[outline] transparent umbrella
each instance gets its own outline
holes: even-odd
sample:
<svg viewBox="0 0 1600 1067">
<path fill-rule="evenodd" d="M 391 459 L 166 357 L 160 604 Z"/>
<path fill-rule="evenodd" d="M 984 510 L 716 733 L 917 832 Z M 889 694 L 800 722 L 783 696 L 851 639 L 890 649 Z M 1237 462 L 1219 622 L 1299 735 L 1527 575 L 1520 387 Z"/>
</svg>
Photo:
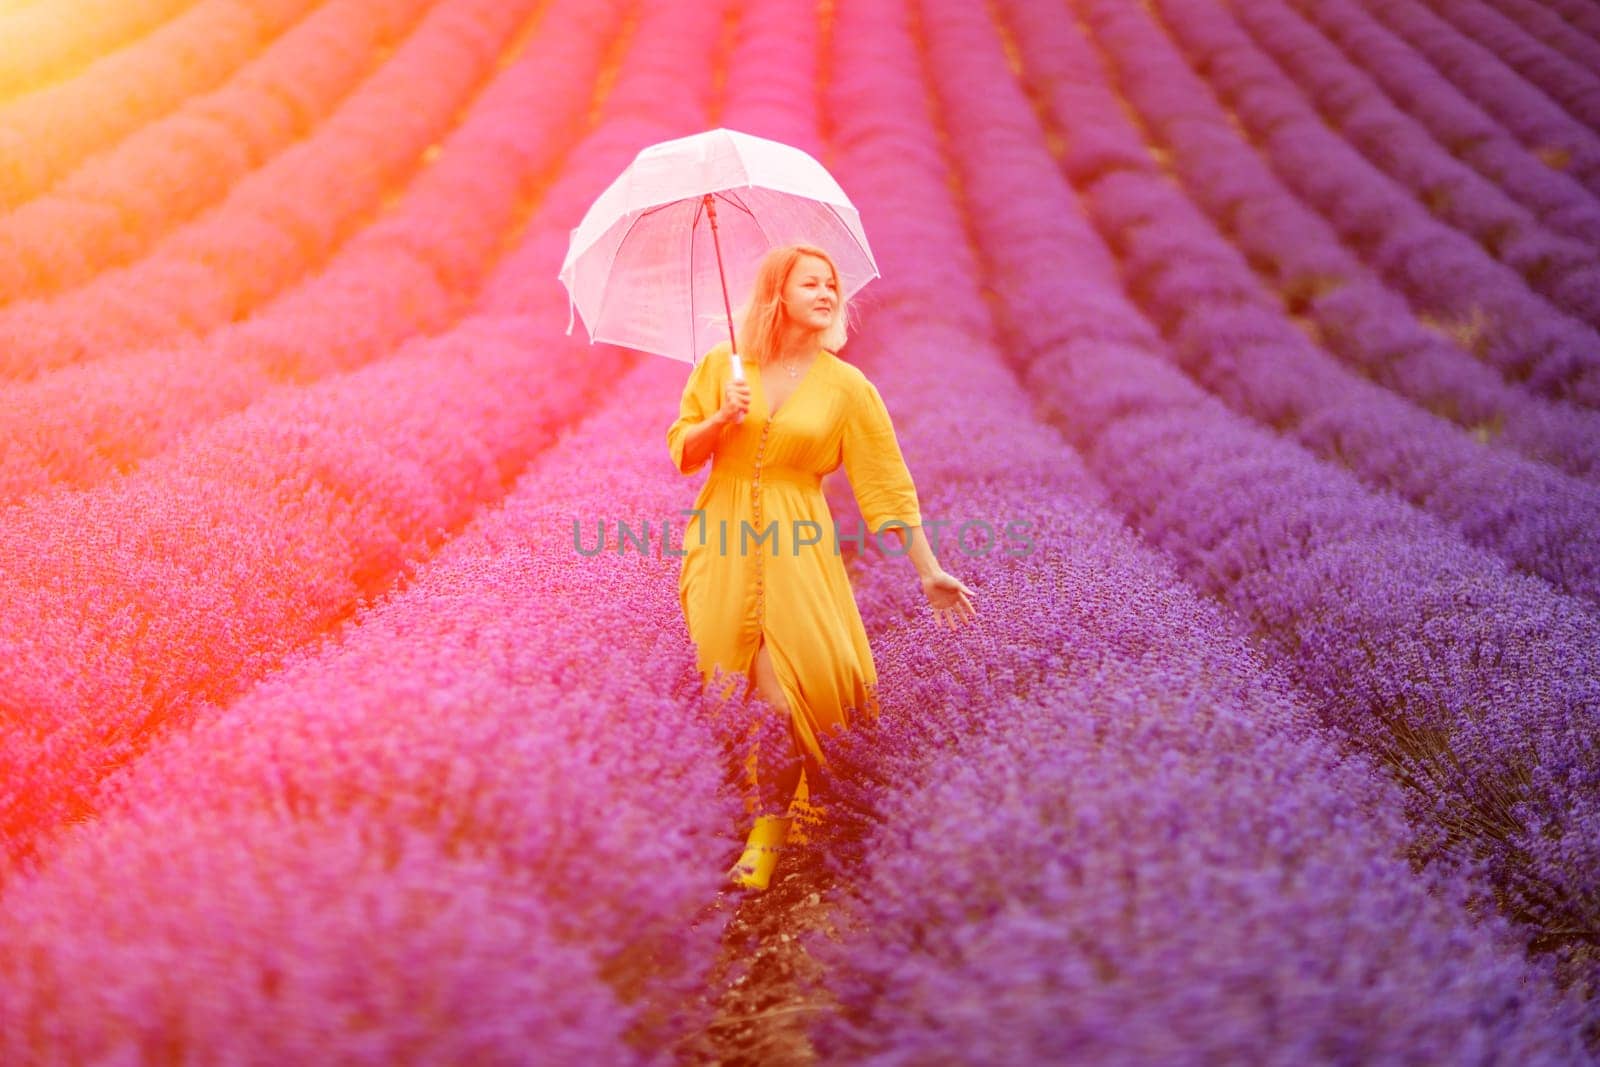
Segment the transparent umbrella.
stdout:
<svg viewBox="0 0 1600 1067">
<path fill-rule="evenodd" d="M 730 342 L 734 375 L 744 377 L 733 326 L 730 294 L 749 294 L 761 256 L 770 248 L 802 242 L 822 248 L 834 258 L 847 299 L 879 274 L 855 208 L 826 169 L 806 152 L 782 143 L 721 128 L 646 147 L 595 201 L 573 232 L 559 276 L 569 294 L 571 308 L 585 322 L 591 342 L 604 341 L 692 363 L 724 337 Z"/>
</svg>

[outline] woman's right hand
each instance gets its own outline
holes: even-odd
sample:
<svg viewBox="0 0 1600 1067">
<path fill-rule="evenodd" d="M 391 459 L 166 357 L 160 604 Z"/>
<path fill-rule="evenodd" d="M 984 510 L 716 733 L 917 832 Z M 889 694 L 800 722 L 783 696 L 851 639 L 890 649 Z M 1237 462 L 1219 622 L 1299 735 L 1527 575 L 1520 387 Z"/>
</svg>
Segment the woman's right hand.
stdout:
<svg viewBox="0 0 1600 1067">
<path fill-rule="evenodd" d="M 751 398 L 751 392 L 747 381 L 735 379 L 725 386 L 722 405 L 716 414 L 717 419 L 724 423 L 732 423 L 743 417 L 748 411 Z"/>
</svg>

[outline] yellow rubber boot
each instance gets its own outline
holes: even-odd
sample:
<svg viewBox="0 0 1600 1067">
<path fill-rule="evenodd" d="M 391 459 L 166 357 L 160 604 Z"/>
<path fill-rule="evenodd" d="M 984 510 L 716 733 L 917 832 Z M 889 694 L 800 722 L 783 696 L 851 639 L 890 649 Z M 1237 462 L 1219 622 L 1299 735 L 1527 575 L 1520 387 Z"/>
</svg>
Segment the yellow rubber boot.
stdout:
<svg viewBox="0 0 1600 1067">
<path fill-rule="evenodd" d="M 740 887 L 755 891 L 763 891 L 767 889 L 788 836 L 792 821 L 790 817 L 765 816 L 757 819 L 747 839 L 746 847 L 735 867 L 730 872 L 730 880 Z"/>
<path fill-rule="evenodd" d="M 792 844 L 806 843 L 810 838 L 808 831 L 815 831 L 824 813 L 824 809 L 811 803 L 806 775 L 803 772 L 787 813 L 795 818 L 788 840 Z"/>
<path fill-rule="evenodd" d="M 758 758 L 757 749 L 752 740 L 745 762 L 745 775 L 743 781 L 743 793 L 747 817 L 753 816 L 758 804 L 759 791 L 758 784 Z"/>
</svg>

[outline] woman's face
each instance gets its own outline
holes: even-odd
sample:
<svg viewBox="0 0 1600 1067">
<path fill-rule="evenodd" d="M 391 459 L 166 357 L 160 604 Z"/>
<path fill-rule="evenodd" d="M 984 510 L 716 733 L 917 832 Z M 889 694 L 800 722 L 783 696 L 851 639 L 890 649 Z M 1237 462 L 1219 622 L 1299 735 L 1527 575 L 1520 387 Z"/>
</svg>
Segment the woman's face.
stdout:
<svg viewBox="0 0 1600 1067">
<path fill-rule="evenodd" d="M 839 305 L 838 289 L 828 262 L 816 256 L 803 255 L 796 261 L 783 287 L 782 300 L 787 319 L 801 328 L 819 332 L 830 326 Z"/>
</svg>

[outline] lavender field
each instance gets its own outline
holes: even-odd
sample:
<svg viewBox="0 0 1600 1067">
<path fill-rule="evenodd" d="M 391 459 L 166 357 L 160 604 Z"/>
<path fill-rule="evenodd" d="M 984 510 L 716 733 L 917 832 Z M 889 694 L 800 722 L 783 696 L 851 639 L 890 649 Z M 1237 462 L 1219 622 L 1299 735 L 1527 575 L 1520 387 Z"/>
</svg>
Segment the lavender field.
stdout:
<svg viewBox="0 0 1600 1067">
<path fill-rule="evenodd" d="M 1034 1063 L 1579 1063 L 1600 1060 L 1600 7 L 1587 0 L 661 0 L 0 0 L 0 1023 L 0 1064 Z M 665 444 L 688 366 L 570 336 L 558 271 L 572 226 L 642 146 L 720 125 L 797 145 L 824 162 L 859 208 L 882 274 L 857 298 L 858 329 L 843 352 L 882 392 L 947 569 L 980 592 L 976 627 L 938 629 L 906 561 L 868 547 L 847 560 L 880 675 L 881 718 L 831 742 L 836 781 L 766 896 L 721 891 L 747 827 L 728 753 L 771 709 L 701 692 L 670 549 L 701 480 L 677 474 Z M 594 545 L 595 531 L 650 524 L 651 550 Z M 957 529 L 1026 529 L 1025 551 Z M 828 487 L 841 526 L 856 508 L 842 475 Z"/>
</svg>

